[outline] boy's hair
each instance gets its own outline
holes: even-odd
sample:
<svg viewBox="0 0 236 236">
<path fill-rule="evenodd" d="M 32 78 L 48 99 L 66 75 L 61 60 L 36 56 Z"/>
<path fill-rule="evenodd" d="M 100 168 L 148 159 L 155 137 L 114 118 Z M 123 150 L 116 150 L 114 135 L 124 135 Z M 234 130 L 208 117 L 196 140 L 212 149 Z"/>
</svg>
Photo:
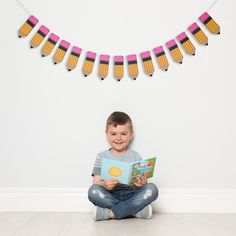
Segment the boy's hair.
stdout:
<svg viewBox="0 0 236 236">
<path fill-rule="evenodd" d="M 126 113 L 118 111 L 114 112 L 108 117 L 106 124 L 106 132 L 107 130 L 109 125 L 113 125 L 115 127 L 118 125 L 123 125 L 127 123 L 131 124 L 130 125 L 130 129 L 133 133 L 133 127 L 131 118 Z"/>
</svg>

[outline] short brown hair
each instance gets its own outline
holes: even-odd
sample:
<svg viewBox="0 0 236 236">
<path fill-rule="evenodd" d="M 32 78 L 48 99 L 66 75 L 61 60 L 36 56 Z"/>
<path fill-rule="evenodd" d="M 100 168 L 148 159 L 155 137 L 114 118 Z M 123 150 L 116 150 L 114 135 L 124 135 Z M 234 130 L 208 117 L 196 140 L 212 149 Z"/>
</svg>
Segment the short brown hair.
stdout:
<svg viewBox="0 0 236 236">
<path fill-rule="evenodd" d="M 114 112 L 108 117 L 106 124 L 106 130 L 107 130 L 109 125 L 112 125 L 116 127 L 118 125 L 123 125 L 127 123 L 131 124 L 130 125 L 131 132 L 132 130 L 133 132 L 133 127 L 131 118 L 126 113 L 118 111 Z"/>
</svg>

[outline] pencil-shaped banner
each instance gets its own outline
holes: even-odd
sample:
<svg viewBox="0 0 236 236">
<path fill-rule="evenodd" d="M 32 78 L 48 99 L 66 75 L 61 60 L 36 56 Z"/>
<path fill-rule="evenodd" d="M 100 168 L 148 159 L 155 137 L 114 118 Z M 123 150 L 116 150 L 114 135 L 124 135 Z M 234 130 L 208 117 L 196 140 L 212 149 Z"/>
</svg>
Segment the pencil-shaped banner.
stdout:
<svg viewBox="0 0 236 236">
<path fill-rule="evenodd" d="M 42 25 L 41 25 L 37 32 L 33 37 L 30 42 L 30 47 L 33 48 L 38 47 L 44 39 L 48 33 L 49 31 L 49 30 L 46 26 Z"/>
<path fill-rule="evenodd" d="M 77 66 L 78 62 L 82 49 L 78 47 L 74 46 L 73 46 L 67 61 L 66 66 L 69 72 L 70 71 L 72 70 Z"/>
<path fill-rule="evenodd" d="M 124 57 L 122 56 L 114 56 L 114 77 L 119 81 L 121 80 L 124 74 Z"/>
<path fill-rule="evenodd" d="M 53 60 L 54 64 L 58 64 L 58 63 L 62 62 L 67 51 L 70 46 L 70 43 L 64 40 L 61 40 L 59 45 L 53 57 Z"/>
<path fill-rule="evenodd" d="M 130 55 L 128 55 L 127 58 L 128 68 L 128 72 L 130 77 L 135 80 L 138 76 L 139 72 L 138 69 L 137 60 L 137 56 L 134 54 Z"/>
<path fill-rule="evenodd" d="M 179 41 L 186 53 L 191 55 L 195 55 L 195 52 L 196 50 L 193 44 L 190 40 L 186 33 L 184 32 L 183 32 L 177 36 L 177 40 Z"/>
<path fill-rule="evenodd" d="M 178 63 L 182 64 L 183 60 L 183 56 L 175 40 L 173 39 L 169 41 L 166 44 L 167 48 L 168 48 L 171 55 L 174 61 Z"/>
<path fill-rule="evenodd" d="M 28 36 L 28 35 L 39 21 L 35 16 L 31 15 L 27 20 L 21 27 L 18 32 L 18 35 L 21 39 L 21 37 L 25 37 Z"/>
<path fill-rule="evenodd" d="M 108 74 L 109 62 L 110 56 L 108 55 L 100 55 L 100 59 L 98 73 L 99 76 L 102 80 L 106 78 Z"/>
<path fill-rule="evenodd" d="M 154 47 L 153 51 L 156 57 L 157 62 L 160 68 L 163 70 L 167 71 L 169 66 L 169 62 L 168 61 L 164 50 L 162 46 L 159 46 L 155 48 Z"/>
<path fill-rule="evenodd" d="M 209 31 L 214 34 L 220 34 L 220 27 L 212 17 L 206 12 L 204 13 L 199 17 L 200 21 L 204 24 Z"/>
<path fill-rule="evenodd" d="M 49 37 L 45 43 L 41 50 L 41 53 L 43 57 L 49 55 L 52 51 L 59 39 L 59 38 L 56 34 L 52 33 L 49 36 Z"/>
<path fill-rule="evenodd" d="M 142 52 L 140 55 L 143 62 L 143 65 L 144 71 L 147 75 L 152 76 L 154 72 L 154 68 L 151 56 L 150 51 L 144 51 L 146 52 Z"/>
<path fill-rule="evenodd" d="M 86 60 L 85 58 L 84 64 L 82 70 L 85 77 L 92 73 L 93 68 L 96 57 L 96 53 L 88 51 L 86 55 Z"/>
<path fill-rule="evenodd" d="M 192 33 L 194 37 L 200 44 L 204 45 L 208 45 L 208 37 L 206 35 L 201 29 L 198 25 L 197 23 L 194 23 L 188 27 L 188 30 Z"/>
</svg>

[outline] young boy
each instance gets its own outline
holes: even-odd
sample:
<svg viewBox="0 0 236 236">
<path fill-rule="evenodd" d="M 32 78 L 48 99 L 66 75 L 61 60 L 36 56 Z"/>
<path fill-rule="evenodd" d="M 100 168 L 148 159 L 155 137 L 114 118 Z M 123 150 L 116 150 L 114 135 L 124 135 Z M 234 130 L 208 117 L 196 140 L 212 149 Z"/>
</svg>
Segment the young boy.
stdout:
<svg viewBox="0 0 236 236">
<path fill-rule="evenodd" d="M 144 173 L 141 178 L 136 178 L 136 180 L 132 186 L 120 183 L 117 179 L 102 180 L 100 176 L 101 172 L 101 164 L 103 158 L 122 161 L 125 162 L 132 162 L 141 160 L 141 156 L 136 152 L 128 149 L 128 146 L 133 137 L 133 131 L 132 122 L 129 116 L 123 112 L 114 112 L 108 117 L 106 125 L 106 136 L 111 148 L 98 154 L 96 158 L 92 173 L 93 179 L 93 184 L 88 191 L 88 199 L 96 206 L 93 213 L 94 220 L 121 219 L 130 216 L 134 216 L 138 218 L 147 219 L 151 218 L 152 214 L 152 208 L 150 203 L 157 199 L 158 195 L 158 190 L 155 184 L 151 183 L 147 183 L 147 179 Z"/>
</svg>

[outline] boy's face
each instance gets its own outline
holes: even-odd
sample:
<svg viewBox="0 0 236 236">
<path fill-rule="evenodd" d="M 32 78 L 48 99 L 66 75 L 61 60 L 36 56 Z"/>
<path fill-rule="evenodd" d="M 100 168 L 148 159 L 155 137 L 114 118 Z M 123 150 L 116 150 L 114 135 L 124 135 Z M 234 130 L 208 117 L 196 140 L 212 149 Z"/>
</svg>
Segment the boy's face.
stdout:
<svg viewBox="0 0 236 236">
<path fill-rule="evenodd" d="M 123 125 L 117 125 L 116 127 L 113 125 L 108 125 L 106 132 L 107 139 L 112 148 L 112 152 L 116 154 L 122 154 L 127 151 L 126 150 L 129 143 L 132 139 L 133 137 L 133 133 L 130 128 L 130 124 L 128 123 L 127 123 Z"/>
</svg>

